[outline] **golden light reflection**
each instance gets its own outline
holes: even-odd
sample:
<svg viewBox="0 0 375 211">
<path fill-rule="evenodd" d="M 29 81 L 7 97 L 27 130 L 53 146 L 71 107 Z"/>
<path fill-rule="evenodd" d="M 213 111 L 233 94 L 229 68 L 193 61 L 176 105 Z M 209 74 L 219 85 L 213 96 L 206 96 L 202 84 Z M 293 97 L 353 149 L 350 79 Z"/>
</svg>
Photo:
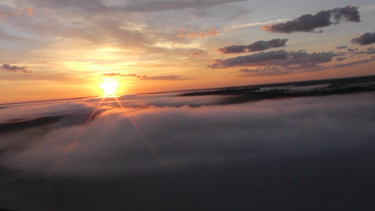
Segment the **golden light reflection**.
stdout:
<svg viewBox="0 0 375 211">
<path fill-rule="evenodd" d="M 105 79 L 100 85 L 99 87 L 102 89 L 103 93 L 103 97 L 116 97 L 118 93 L 119 82 L 117 80 L 113 79 Z"/>
</svg>

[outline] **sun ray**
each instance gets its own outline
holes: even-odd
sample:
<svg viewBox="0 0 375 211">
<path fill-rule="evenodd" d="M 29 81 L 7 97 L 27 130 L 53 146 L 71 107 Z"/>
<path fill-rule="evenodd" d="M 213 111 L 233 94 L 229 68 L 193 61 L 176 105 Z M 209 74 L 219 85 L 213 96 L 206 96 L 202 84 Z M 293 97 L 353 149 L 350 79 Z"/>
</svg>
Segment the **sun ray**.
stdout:
<svg viewBox="0 0 375 211">
<path fill-rule="evenodd" d="M 144 143 L 148 149 L 157 160 L 158 161 L 160 165 L 164 167 L 164 165 L 159 155 L 150 142 L 136 123 L 131 117 L 128 111 L 125 106 L 121 103 L 117 97 L 114 97 L 115 100 L 122 110 L 124 110 L 125 113 L 133 127 L 141 138 Z"/>
<path fill-rule="evenodd" d="M 95 107 L 81 129 L 80 129 L 78 133 L 72 140 L 64 149 L 63 153 L 60 157 L 55 163 L 51 170 L 48 174 L 48 177 L 52 177 L 55 172 L 62 164 L 64 162 L 65 158 L 69 152 L 70 151 L 73 149 L 79 139 L 84 133 L 89 123 L 91 122 L 95 115 L 98 110 L 105 100 L 107 98 L 101 98 L 99 102 Z"/>
<path fill-rule="evenodd" d="M 58 168 L 60 168 L 64 161 L 67 155 L 74 147 L 79 139 L 84 133 L 89 124 L 92 120 L 100 107 L 105 101 L 105 100 L 110 98 L 115 100 L 121 110 L 123 110 L 128 119 L 135 130 L 149 151 L 157 161 L 161 167 L 167 171 L 165 166 L 161 158 L 158 153 L 137 124 L 132 118 L 129 112 L 123 104 L 116 95 L 117 93 L 117 89 L 119 85 L 117 81 L 108 79 L 103 81 L 100 85 L 103 91 L 103 96 L 100 101 L 96 105 L 93 111 L 88 118 L 78 133 L 72 140 L 65 148 L 62 155 L 60 157 L 55 163 L 55 164 L 47 176 L 52 176 Z"/>
</svg>

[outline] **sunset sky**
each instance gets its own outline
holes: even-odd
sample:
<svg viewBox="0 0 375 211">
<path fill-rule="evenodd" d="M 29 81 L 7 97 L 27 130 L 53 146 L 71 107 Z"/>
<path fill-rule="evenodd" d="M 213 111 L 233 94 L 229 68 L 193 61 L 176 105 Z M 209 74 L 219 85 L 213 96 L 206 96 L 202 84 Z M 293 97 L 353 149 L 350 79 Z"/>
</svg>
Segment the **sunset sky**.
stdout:
<svg viewBox="0 0 375 211">
<path fill-rule="evenodd" d="M 290 81 L 368 75 L 375 75 L 375 5 L 373 0 L 333 0 L 329 1 L 319 0 L 186 0 L 2 0 L 0 6 L 0 103 L 35 100 L 91 96 L 99 95 L 102 80 L 118 80 L 122 94 L 128 94 L 172 90 L 244 85 Z"/>
</svg>

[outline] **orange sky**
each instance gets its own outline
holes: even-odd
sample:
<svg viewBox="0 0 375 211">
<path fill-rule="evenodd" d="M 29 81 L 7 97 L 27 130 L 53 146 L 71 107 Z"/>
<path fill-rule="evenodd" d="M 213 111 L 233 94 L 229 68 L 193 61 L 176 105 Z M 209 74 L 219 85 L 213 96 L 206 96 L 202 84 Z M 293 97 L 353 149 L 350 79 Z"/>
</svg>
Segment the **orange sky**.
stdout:
<svg viewBox="0 0 375 211">
<path fill-rule="evenodd" d="M 172 1 L 156 1 L 148 0 L 140 2 L 109 0 L 104 1 L 6 0 L 0 4 L 0 89 L 0 103 L 99 95 L 103 92 L 99 87 L 102 81 L 109 77 L 119 82 L 119 94 L 128 94 L 174 90 L 243 85 L 366 75 L 374 75 L 375 48 L 372 42 L 363 42 L 361 35 L 374 33 L 375 7 L 370 1 L 312 1 L 304 0 L 297 3 L 291 0 L 285 0 L 285 5 L 281 5 L 275 0 L 269 1 L 267 5 L 261 1 L 231 0 L 216 1 L 210 0 Z M 319 12 L 331 15 L 326 25 L 320 26 Z M 309 24 L 300 17 L 311 13 Z M 300 29 L 295 25 L 304 25 Z M 334 20 L 334 15 L 341 18 Z"/>
</svg>

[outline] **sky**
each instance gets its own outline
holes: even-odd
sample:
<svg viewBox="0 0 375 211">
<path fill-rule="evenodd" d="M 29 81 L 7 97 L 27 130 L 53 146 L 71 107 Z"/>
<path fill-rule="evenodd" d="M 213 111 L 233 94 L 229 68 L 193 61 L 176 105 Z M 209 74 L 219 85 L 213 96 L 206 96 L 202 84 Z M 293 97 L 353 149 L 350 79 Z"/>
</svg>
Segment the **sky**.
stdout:
<svg viewBox="0 0 375 211">
<path fill-rule="evenodd" d="M 122 94 L 144 93 L 171 90 L 243 85 L 366 75 L 374 75 L 375 53 L 375 3 L 370 0 L 347 1 L 299 0 L 146 0 L 133 1 L 108 0 L 2 0 L 0 4 L 0 89 L 0 103 L 88 96 L 97 96 L 100 92 L 100 85 L 103 80 L 117 80 Z"/>
</svg>

